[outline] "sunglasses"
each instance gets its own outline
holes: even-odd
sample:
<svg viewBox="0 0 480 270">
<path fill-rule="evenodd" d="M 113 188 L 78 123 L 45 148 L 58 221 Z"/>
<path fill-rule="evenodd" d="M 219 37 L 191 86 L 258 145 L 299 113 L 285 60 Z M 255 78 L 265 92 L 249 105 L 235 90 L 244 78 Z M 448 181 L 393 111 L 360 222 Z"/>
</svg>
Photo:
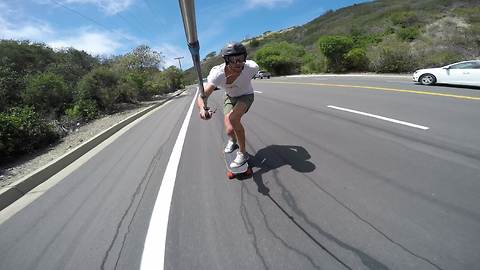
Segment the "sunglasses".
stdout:
<svg viewBox="0 0 480 270">
<path fill-rule="evenodd" d="M 226 56 L 225 59 L 228 64 L 236 64 L 245 62 L 246 58 L 246 56 L 244 55 L 233 55 L 231 56 Z"/>
</svg>

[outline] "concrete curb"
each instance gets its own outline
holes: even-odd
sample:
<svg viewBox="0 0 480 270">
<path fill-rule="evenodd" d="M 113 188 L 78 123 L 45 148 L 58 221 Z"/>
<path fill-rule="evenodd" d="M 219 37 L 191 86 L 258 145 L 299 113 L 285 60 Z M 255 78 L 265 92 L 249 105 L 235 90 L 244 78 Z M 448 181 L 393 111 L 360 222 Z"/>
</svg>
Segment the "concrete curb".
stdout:
<svg viewBox="0 0 480 270">
<path fill-rule="evenodd" d="M 44 182 L 59 172 L 79 158 L 111 136 L 124 127 L 156 108 L 164 104 L 168 101 L 182 94 L 186 90 L 181 90 L 181 91 L 168 98 L 141 111 L 133 115 L 104 131 L 96 136 L 55 160 L 10 185 L 0 189 L 0 211 L 7 207 L 36 187 Z"/>
</svg>

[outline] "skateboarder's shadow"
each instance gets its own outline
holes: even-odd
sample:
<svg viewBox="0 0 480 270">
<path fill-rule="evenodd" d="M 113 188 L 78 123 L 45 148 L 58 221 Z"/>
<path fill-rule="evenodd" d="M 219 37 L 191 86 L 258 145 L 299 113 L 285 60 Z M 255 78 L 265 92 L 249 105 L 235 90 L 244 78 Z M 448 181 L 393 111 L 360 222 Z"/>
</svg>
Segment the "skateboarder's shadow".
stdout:
<svg viewBox="0 0 480 270">
<path fill-rule="evenodd" d="M 282 145 L 270 145 L 258 151 L 255 156 L 251 156 L 250 165 L 254 168 L 259 168 L 258 170 L 254 170 L 253 178 L 258 187 L 258 191 L 264 195 L 269 194 L 269 189 L 265 184 L 263 180 L 263 175 L 272 170 L 288 165 L 294 170 L 300 173 L 305 173 L 314 171 L 316 167 L 313 163 L 308 160 L 312 157 L 302 146 Z"/>
</svg>

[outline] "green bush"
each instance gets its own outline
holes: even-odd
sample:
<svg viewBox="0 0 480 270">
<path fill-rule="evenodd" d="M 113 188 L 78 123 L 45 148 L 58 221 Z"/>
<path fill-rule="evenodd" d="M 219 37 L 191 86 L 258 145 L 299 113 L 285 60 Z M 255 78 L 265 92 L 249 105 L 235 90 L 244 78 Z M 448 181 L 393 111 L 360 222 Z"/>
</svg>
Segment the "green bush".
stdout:
<svg viewBox="0 0 480 270">
<path fill-rule="evenodd" d="M 351 50 L 345 55 L 345 60 L 347 64 L 348 70 L 355 71 L 367 71 L 369 67 L 369 61 L 367 57 L 365 49 L 361 48 L 355 48 Z"/>
<path fill-rule="evenodd" d="M 254 48 L 258 47 L 260 45 L 260 41 L 259 41 L 256 39 L 252 39 L 250 42 L 250 46 Z"/>
<path fill-rule="evenodd" d="M 67 90 L 67 86 L 61 76 L 48 72 L 46 73 L 42 73 L 35 75 L 27 76 L 26 81 L 26 87 L 22 95 L 22 97 L 24 104 L 35 107 L 35 111 L 43 113 L 42 114 L 51 116 L 53 114 L 57 115 L 65 110 L 65 105 L 72 102 L 72 94 Z"/>
<path fill-rule="evenodd" d="M 92 100 L 86 99 L 84 100 L 80 100 L 76 101 L 74 105 L 69 108 L 66 109 L 65 114 L 68 118 L 69 121 L 76 122 L 88 122 L 97 118 L 99 113 L 98 110 L 96 102 Z"/>
<path fill-rule="evenodd" d="M 7 162 L 14 157 L 27 153 L 33 150 L 38 149 L 53 142 L 58 139 L 58 135 L 53 131 L 53 127 L 42 119 L 40 117 L 31 107 L 14 107 L 8 111 L 0 114 L 0 162 Z"/>
<path fill-rule="evenodd" d="M 56 52 L 55 57 L 56 61 L 48 66 L 47 71 L 60 75 L 71 90 L 75 89 L 76 85 L 80 79 L 93 69 L 94 67 L 99 65 L 99 60 L 91 56 L 83 51 L 79 51 L 73 48 L 69 48 Z"/>
<path fill-rule="evenodd" d="M 17 105 L 21 103 L 21 99 L 20 94 L 24 87 L 23 78 L 13 69 L 11 64 L 0 64 L 0 112 L 2 112 L 9 108 L 9 107 Z"/>
<path fill-rule="evenodd" d="M 395 13 L 390 16 L 390 19 L 394 25 L 398 25 L 402 27 L 402 28 L 406 28 L 411 27 L 417 25 L 420 21 L 420 20 L 417 15 L 416 12 L 410 11 L 401 11 Z"/>
<path fill-rule="evenodd" d="M 168 91 L 170 92 L 174 92 L 175 90 L 183 88 L 183 81 L 182 83 L 183 77 L 183 73 L 179 69 L 174 66 L 170 66 L 161 73 L 165 76 L 165 78 L 167 83 Z"/>
<path fill-rule="evenodd" d="M 456 52 L 452 51 L 439 51 L 437 52 L 431 52 L 424 55 L 420 57 L 421 59 L 421 63 L 419 63 L 419 68 L 438 67 L 442 66 L 463 60 L 464 60 L 464 56 Z"/>
<path fill-rule="evenodd" d="M 328 61 L 328 71 L 337 72 L 343 72 L 347 70 L 347 65 L 345 60 L 345 56 L 354 46 L 353 40 L 351 37 L 343 36 L 322 36 L 317 42 L 317 46 L 326 57 Z"/>
<path fill-rule="evenodd" d="M 301 72 L 302 74 L 306 74 L 325 73 L 327 70 L 327 61 L 323 54 L 319 53 L 306 53 L 303 57 L 303 64 L 301 68 Z"/>
<path fill-rule="evenodd" d="M 110 113 L 115 110 L 115 104 L 120 95 L 119 87 L 119 76 L 109 69 L 105 67 L 100 67 L 94 69 L 81 80 L 78 85 L 77 89 L 77 93 L 76 100 L 94 100 L 98 105 L 100 110 Z"/>
<path fill-rule="evenodd" d="M 399 39 L 403 41 L 412 41 L 416 39 L 419 36 L 420 32 L 418 28 L 416 27 L 409 27 L 405 28 L 402 28 L 398 29 L 396 33 Z"/>
<path fill-rule="evenodd" d="M 376 72 L 385 73 L 399 73 L 410 72 L 414 71 L 417 67 L 416 60 L 410 49 L 409 44 L 398 42 L 384 42 L 377 46 L 371 49 L 367 54 L 370 61 L 370 68 Z"/>
<path fill-rule="evenodd" d="M 255 59 L 260 66 L 265 69 L 271 72 L 275 75 L 282 75 L 295 74 L 299 72 L 301 67 L 302 62 L 302 58 L 305 53 L 304 49 L 300 46 L 283 41 L 279 43 L 271 43 L 266 45 L 262 47 L 256 52 Z"/>
</svg>

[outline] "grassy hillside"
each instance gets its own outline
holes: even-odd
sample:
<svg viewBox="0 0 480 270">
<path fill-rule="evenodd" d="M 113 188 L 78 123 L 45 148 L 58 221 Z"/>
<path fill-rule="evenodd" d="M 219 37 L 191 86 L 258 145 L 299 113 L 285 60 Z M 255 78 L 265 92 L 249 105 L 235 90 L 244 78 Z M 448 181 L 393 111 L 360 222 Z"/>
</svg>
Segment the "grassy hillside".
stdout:
<svg viewBox="0 0 480 270">
<path fill-rule="evenodd" d="M 310 53 L 316 58 L 322 58 L 317 42 L 321 36 L 347 36 L 353 38 L 356 47 L 364 49 L 368 57 L 369 64 L 364 71 L 382 71 L 377 65 L 382 65 L 382 52 L 386 47 L 394 52 L 407 54 L 416 60 L 403 66 L 403 71 L 409 71 L 418 67 L 446 64 L 455 61 L 480 57 L 480 0 L 378 0 L 366 3 L 358 4 L 333 11 L 329 11 L 308 23 L 301 26 L 295 26 L 279 32 L 268 32 L 263 35 L 242 41 L 248 46 L 250 58 L 255 59 L 256 51 L 267 44 L 278 43 L 284 41 L 302 46 L 306 53 Z M 206 74 L 214 64 L 222 63 L 221 57 L 209 57 L 202 65 L 202 71 Z M 186 70 L 186 79 L 194 82 L 195 76 L 192 70 Z M 396 58 L 387 54 L 383 57 Z"/>
</svg>

